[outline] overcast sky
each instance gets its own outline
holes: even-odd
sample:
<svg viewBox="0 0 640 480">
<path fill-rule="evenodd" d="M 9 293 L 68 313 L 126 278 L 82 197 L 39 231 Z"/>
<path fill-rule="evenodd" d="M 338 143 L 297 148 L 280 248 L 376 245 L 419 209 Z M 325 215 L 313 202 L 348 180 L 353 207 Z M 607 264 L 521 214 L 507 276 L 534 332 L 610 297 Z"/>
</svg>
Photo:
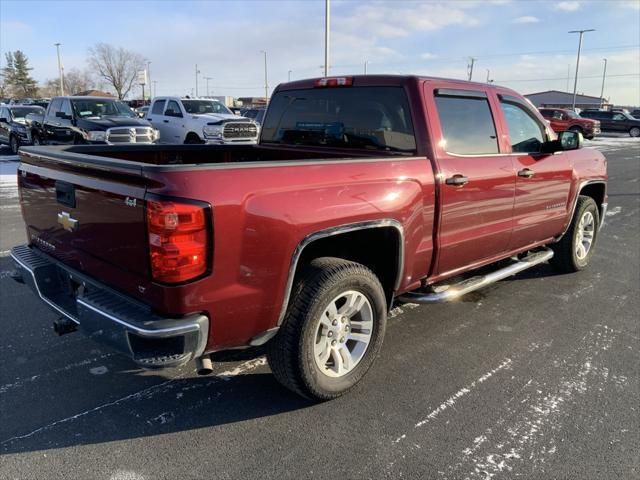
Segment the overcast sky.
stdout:
<svg viewBox="0 0 640 480">
<path fill-rule="evenodd" d="M 571 72 L 570 91 L 572 87 L 578 37 L 567 30 L 593 28 L 597 31 L 585 34 L 577 91 L 598 96 L 601 89 L 603 58 L 608 58 L 605 95 L 617 104 L 640 105 L 640 0 L 620 1 L 519 1 L 515 0 L 473 1 L 380 1 L 332 0 L 331 49 L 332 74 L 362 73 L 367 60 L 369 73 L 400 73 L 466 78 L 468 56 L 476 57 L 473 80 L 486 81 L 488 68 L 496 83 L 527 93 L 551 89 L 566 90 L 568 66 Z M 290 69 L 292 79 L 321 76 L 324 57 L 324 0 L 147 1 L 58 1 L 0 0 L 0 49 L 4 65 L 4 52 L 22 49 L 29 57 L 35 79 L 41 81 L 58 75 L 54 43 L 60 42 L 65 69 L 86 67 L 87 48 L 100 41 L 138 51 L 150 61 L 151 80 L 157 80 L 157 94 L 189 94 L 195 85 L 195 63 L 201 71 L 200 94 L 206 94 L 204 77 L 214 77 L 208 84 L 212 95 L 248 96 L 265 94 L 262 50 L 267 50 L 270 88 L 286 80 Z"/>
</svg>

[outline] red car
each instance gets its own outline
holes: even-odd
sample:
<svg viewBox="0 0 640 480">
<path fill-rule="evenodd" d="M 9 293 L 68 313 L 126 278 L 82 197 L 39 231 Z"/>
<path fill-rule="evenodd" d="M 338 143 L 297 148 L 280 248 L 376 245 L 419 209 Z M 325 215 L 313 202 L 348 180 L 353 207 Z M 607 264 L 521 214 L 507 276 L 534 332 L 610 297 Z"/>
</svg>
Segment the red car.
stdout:
<svg viewBox="0 0 640 480">
<path fill-rule="evenodd" d="M 556 139 L 535 107 L 514 91 L 492 85 L 413 76 L 370 75 L 303 80 L 280 85 L 273 94 L 261 131 L 259 146 L 155 145 L 32 147 L 22 149 L 18 177 L 20 200 L 30 244 L 13 248 L 17 279 L 24 282 L 62 318 L 54 325 L 59 334 L 79 329 L 129 355 L 139 365 L 152 368 L 180 365 L 195 358 L 199 373 L 211 372 L 210 352 L 267 343 L 267 358 L 277 379 L 297 393 L 320 401 L 337 397 L 353 387 L 367 372 L 382 345 L 388 312 L 395 300 L 428 303 L 446 301 L 546 261 L 565 273 L 582 270 L 591 260 L 607 206 L 605 157 L 596 150 L 580 148 L 581 135 L 563 131 Z M 18 318 L 21 328 L 36 328 L 36 319 Z M 479 274 L 475 269 L 492 264 L 492 272 Z"/>
<path fill-rule="evenodd" d="M 543 117 L 549 121 L 552 128 L 557 133 L 565 131 L 573 131 L 582 133 L 585 138 L 590 140 L 600 133 L 600 121 L 588 119 L 580 116 L 573 111 L 568 109 L 552 108 L 540 108 L 539 110 Z"/>
</svg>

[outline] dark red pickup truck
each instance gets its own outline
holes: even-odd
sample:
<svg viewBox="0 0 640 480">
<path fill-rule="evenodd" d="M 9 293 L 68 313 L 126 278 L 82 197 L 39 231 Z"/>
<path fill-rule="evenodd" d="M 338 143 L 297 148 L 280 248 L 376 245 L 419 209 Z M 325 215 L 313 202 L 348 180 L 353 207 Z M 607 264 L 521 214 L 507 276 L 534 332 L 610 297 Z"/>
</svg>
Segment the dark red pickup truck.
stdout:
<svg viewBox="0 0 640 480">
<path fill-rule="evenodd" d="M 179 365 L 195 358 L 200 374 L 211 370 L 210 352 L 266 343 L 267 356 L 275 375 L 284 385 L 309 398 L 329 399 L 344 393 L 363 377 L 381 347 L 388 311 L 394 300 L 423 303 L 449 300 L 548 260 L 562 271 L 578 271 L 589 264 L 607 206 L 605 158 L 598 151 L 580 148 L 581 136 L 574 132 L 552 133 L 539 113 L 516 92 L 492 85 L 423 77 L 373 75 L 296 81 L 279 86 L 274 93 L 263 124 L 259 146 L 83 146 L 23 148 L 18 175 L 20 199 L 30 243 L 11 250 L 17 267 L 16 279 L 27 284 L 62 317 L 54 326 L 62 334 L 78 328 L 130 355 L 137 364 L 153 368 Z M 478 274 L 473 270 L 491 264 L 490 273 Z"/>
</svg>

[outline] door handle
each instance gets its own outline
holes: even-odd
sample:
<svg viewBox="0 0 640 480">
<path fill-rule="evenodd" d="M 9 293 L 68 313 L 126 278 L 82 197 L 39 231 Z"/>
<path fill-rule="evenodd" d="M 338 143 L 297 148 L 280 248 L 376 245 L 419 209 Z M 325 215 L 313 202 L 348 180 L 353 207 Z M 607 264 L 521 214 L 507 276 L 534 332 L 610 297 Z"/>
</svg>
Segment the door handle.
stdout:
<svg viewBox="0 0 640 480">
<path fill-rule="evenodd" d="M 469 182 L 468 177 L 464 176 L 460 174 L 456 174 L 451 177 L 447 178 L 446 177 L 445 183 L 448 185 L 452 185 L 461 186 Z"/>
<path fill-rule="evenodd" d="M 534 176 L 535 174 L 535 172 L 534 171 L 527 168 L 524 169 L 519 171 L 518 172 L 518 176 L 521 177 L 530 178 Z"/>
<path fill-rule="evenodd" d="M 164 123 L 169 123 L 169 120 L 163 120 Z"/>
<path fill-rule="evenodd" d="M 154 119 L 151 118 L 147 118 L 148 121 L 152 121 Z"/>
</svg>

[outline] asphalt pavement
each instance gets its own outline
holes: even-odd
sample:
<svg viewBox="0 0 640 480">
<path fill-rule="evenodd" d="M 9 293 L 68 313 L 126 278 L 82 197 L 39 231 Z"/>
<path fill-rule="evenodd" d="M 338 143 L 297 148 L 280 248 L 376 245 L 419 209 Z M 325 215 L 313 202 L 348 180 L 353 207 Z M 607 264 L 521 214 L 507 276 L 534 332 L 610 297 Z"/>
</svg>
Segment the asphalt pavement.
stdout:
<svg viewBox="0 0 640 480">
<path fill-rule="evenodd" d="M 604 151 L 609 160 L 609 212 L 590 269 L 572 275 L 557 275 L 546 265 L 524 272 L 453 303 L 425 306 L 405 305 L 394 309 L 380 356 L 362 384 L 343 398 L 321 404 L 309 403 L 281 387 L 272 376 L 259 349 L 218 355 L 213 376 L 197 377 L 191 366 L 161 372 L 136 369 L 128 360 L 78 334 L 55 337 L 50 326 L 56 316 L 27 289 L 8 278 L 12 267 L 5 250 L 25 241 L 15 189 L 11 184 L 12 160 L 1 155 L 0 228 L 0 348 L 0 478 L 133 480 L 206 478 L 211 479 L 365 478 L 378 479 L 640 479 L 640 294 L 640 139 L 600 137 L 590 144 Z"/>
</svg>

